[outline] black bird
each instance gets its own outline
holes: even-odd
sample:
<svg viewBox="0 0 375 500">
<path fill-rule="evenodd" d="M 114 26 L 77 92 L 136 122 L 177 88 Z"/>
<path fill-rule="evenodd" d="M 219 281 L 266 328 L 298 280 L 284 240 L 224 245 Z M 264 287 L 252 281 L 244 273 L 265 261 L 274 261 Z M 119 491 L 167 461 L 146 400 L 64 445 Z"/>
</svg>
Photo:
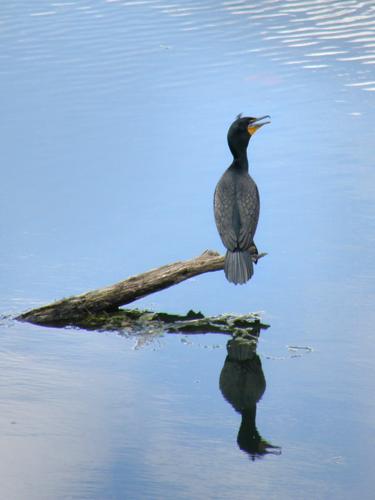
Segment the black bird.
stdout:
<svg viewBox="0 0 375 500">
<path fill-rule="evenodd" d="M 229 282 L 236 284 L 243 284 L 249 280 L 253 273 L 253 265 L 250 251 L 251 247 L 255 247 L 255 252 L 258 253 L 253 240 L 259 217 L 259 193 L 255 183 L 248 173 L 248 166 L 247 149 L 251 136 L 261 127 L 270 121 L 260 121 L 271 117 L 267 115 L 259 118 L 245 117 L 239 115 L 229 128 L 227 137 L 229 147 L 233 156 L 233 162 L 225 172 L 216 186 L 214 197 L 214 209 L 216 225 L 222 241 L 227 250 L 224 269 L 225 275 Z"/>
</svg>

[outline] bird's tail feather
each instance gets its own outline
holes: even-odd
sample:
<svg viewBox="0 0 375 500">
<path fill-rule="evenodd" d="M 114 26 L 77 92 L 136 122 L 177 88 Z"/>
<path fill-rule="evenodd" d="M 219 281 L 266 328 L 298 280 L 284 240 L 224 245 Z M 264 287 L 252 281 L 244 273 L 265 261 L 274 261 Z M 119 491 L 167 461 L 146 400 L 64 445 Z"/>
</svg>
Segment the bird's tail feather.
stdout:
<svg viewBox="0 0 375 500">
<path fill-rule="evenodd" d="M 233 252 L 228 250 L 226 254 L 225 259 L 224 269 L 225 275 L 228 281 L 235 284 L 244 284 L 250 279 L 253 274 L 253 265 L 251 255 L 248 250 L 243 251 L 237 250 Z"/>
</svg>

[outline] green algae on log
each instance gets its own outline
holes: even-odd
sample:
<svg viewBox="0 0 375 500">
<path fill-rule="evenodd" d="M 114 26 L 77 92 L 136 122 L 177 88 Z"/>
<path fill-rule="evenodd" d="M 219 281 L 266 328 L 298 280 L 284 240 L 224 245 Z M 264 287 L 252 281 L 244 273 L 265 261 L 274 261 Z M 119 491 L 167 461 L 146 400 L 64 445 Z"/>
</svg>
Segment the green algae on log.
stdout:
<svg viewBox="0 0 375 500">
<path fill-rule="evenodd" d="M 189 260 L 172 263 L 129 278 L 116 284 L 82 294 L 63 299 L 48 305 L 25 312 L 16 318 L 18 320 L 46 326 L 54 326 L 77 325 L 81 322 L 89 320 L 90 316 L 118 311 L 120 307 L 150 294 L 167 288 L 200 274 L 221 270 L 224 266 L 224 257 L 216 252 L 208 250 L 201 255 Z M 252 257 L 255 262 L 267 254 L 258 254 L 254 253 Z"/>
<path fill-rule="evenodd" d="M 122 309 L 112 313 L 105 313 L 89 315 L 84 319 L 72 325 L 83 329 L 103 331 L 123 331 L 130 334 L 153 334 L 176 333 L 193 334 L 216 333 L 230 335 L 234 337 L 240 336 L 244 338 L 253 338 L 258 335 L 260 330 L 268 328 L 268 325 L 261 323 L 259 315 L 255 313 L 243 314 L 244 315 L 226 314 L 218 316 L 205 317 L 201 312 L 189 311 L 186 315 L 182 315 L 154 312 L 146 310 L 132 309 Z"/>
</svg>

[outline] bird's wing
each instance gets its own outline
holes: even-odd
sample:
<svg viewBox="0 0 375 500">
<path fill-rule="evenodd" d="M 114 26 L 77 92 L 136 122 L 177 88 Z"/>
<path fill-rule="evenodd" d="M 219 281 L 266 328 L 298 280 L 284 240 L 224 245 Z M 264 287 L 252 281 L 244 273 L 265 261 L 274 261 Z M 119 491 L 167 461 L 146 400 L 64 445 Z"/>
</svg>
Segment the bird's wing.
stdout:
<svg viewBox="0 0 375 500">
<path fill-rule="evenodd" d="M 252 244 L 258 221 L 259 215 L 259 195 L 257 187 L 255 183 L 251 178 L 248 177 L 237 186 L 237 192 L 238 208 L 240 216 L 240 229 L 238 237 L 238 245 L 241 250 L 249 249 Z"/>
<path fill-rule="evenodd" d="M 216 187 L 214 197 L 214 210 L 216 225 L 224 246 L 229 250 L 233 251 L 237 246 L 237 237 L 233 225 L 233 214 L 235 207 L 234 203 L 235 197 L 235 189 L 233 183 L 227 182 L 224 175 Z"/>
</svg>

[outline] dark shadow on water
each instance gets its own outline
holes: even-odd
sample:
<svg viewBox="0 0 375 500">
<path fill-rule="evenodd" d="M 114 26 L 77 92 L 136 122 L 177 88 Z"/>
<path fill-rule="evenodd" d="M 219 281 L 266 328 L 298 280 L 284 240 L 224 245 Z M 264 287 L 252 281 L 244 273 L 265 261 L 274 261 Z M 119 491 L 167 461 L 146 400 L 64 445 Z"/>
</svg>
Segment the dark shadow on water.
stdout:
<svg viewBox="0 0 375 500">
<path fill-rule="evenodd" d="M 257 404 L 264 394 L 266 387 L 266 382 L 260 358 L 256 352 L 257 345 L 260 329 L 253 335 L 239 336 L 227 341 L 227 355 L 220 376 L 220 389 L 224 397 L 242 417 L 237 439 L 238 446 L 243 451 L 247 453 L 252 460 L 262 457 L 267 454 L 281 455 L 281 447 L 272 445 L 259 434 L 256 424 L 256 416 Z"/>
</svg>

